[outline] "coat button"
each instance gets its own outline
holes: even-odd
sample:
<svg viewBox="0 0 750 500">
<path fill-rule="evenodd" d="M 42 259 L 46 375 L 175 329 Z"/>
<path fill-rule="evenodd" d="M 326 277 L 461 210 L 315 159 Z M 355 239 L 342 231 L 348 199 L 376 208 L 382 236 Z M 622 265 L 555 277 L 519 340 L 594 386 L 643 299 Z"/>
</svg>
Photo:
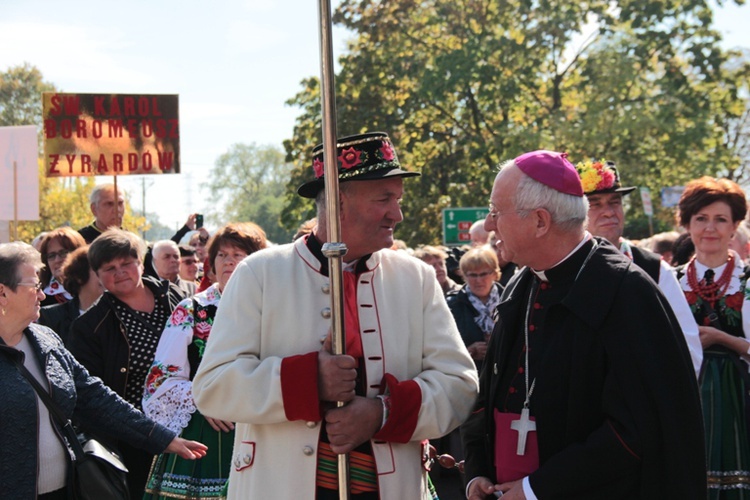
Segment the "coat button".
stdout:
<svg viewBox="0 0 750 500">
<path fill-rule="evenodd" d="M 329 294 L 330 292 L 330 284 L 327 283 L 321 287 L 321 291 L 325 294 Z"/>
<path fill-rule="evenodd" d="M 243 457 L 243 462 L 247 465 L 251 464 L 252 458 L 249 454 L 245 454 Z"/>
<path fill-rule="evenodd" d="M 122 367 L 120 370 L 121 373 L 123 373 L 127 372 L 127 368 L 126 367 Z"/>
<path fill-rule="evenodd" d="M 494 365 L 493 363 L 493 371 L 494 375 L 497 375 L 498 373 L 498 367 L 496 362 Z"/>
<path fill-rule="evenodd" d="M 316 427 L 317 426 L 317 422 L 313 421 L 307 421 L 305 425 L 309 428 L 312 429 Z"/>
<path fill-rule="evenodd" d="M 239 469 L 240 467 L 241 469 L 242 464 L 238 456 L 234 461 L 235 468 Z"/>
<path fill-rule="evenodd" d="M 314 454 L 314 449 L 310 446 L 307 446 L 303 447 L 303 452 L 306 456 L 310 456 Z"/>
<path fill-rule="evenodd" d="M 328 307 L 326 307 L 321 310 L 321 314 L 323 318 L 328 319 L 331 317 L 331 309 Z"/>
</svg>

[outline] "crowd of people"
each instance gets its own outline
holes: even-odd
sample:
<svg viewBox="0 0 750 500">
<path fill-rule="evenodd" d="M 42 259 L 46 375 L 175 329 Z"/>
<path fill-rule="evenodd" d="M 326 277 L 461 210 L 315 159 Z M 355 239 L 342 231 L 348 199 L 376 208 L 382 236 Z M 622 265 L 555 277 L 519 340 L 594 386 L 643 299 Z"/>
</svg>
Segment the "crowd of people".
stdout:
<svg viewBox="0 0 750 500">
<path fill-rule="evenodd" d="M 395 238 L 404 181 L 420 174 L 401 165 L 390 138 L 379 132 L 338 139 L 338 160 L 343 301 L 345 354 L 334 354 L 331 335 L 331 275 L 324 249 L 328 235 L 322 147 L 313 149 L 313 176 L 297 193 L 315 202 L 317 213 L 287 244 L 270 244 L 262 228 L 251 222 L 227 223 L 210 234 L 193 213 L 171 239 L 149 243 L 121 227 L 125 197 L 111 183 L 96 186 L 89 201 L 94 221 L 83 229 L 52 228 L 30 244 L 15 242 L 0 245 L 0 371 L 3 381 L 0 414 L 7 427 L 0 466 L 1 498 L 72 499 L 70 447 L 20 368 L 26 367 L 77 426 L 113 447 L 127 466 L 131 499 L 202 498 L 339 498 L 337 455 L 348 454 L 351 499 L 522 498 L 683 498 L 740 499 L 750 497 L 750 325 L 747 204 L 744 191 L 733 181 L 704 177 L 688 183 L 678 205 L 679 230 L 636 241 L 625 238 L 624 203 L 634 187 L 624 186 L 614 162 L 586 160 L 573 164 L 564 153 L 533 150 L 501 165 L 492 185 L 488 216 L 470 227 L 471 244 L 460 248 L 424 244 L 412 249 Z M 461 467 L 440 469 L 434 448 L 452 464 L 461 460 Z"/>
</svg>

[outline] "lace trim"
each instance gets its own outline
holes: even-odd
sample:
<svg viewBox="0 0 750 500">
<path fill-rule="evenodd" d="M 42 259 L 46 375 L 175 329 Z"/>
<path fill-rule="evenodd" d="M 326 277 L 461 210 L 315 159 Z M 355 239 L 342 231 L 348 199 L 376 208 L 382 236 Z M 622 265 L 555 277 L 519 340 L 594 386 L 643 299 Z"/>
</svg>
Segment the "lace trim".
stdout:
<svg viewBox="0 0 750 500">
<path fill-rule="evenodd" d="M 193 398 L 190 384 L 172 387 L 168 392 L 156 398 L 151 398 L 146 406 L 144 410 L 148 417 L 171 430 L 179 435 L 182 431 L 189 423 L 193 413 L 197 411 Z"/>
</svg>

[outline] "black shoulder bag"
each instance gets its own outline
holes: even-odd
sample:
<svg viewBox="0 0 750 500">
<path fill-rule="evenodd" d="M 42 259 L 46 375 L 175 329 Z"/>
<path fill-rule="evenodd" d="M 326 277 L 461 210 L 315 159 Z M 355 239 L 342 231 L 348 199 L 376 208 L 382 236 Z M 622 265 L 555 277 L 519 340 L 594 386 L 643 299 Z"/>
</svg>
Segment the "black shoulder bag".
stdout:
<svg viewBox="0 0 750 500">
<path fill-rule="evenodd" d="M 92 438 L 88 438 L 83 434 L 77 435 L 70 420 L 66 417 L 61 409 L 22 363 L 17 359 L 13 360 L 23 376 L 27 379 L 49 411 L 61 427 L 74 453 L 72 484 L 67 485 L 76 500 L 126 500 L 130 498 L 127 482 L 127 469 L 118 456 L 101 443 Z"/>
</svg>

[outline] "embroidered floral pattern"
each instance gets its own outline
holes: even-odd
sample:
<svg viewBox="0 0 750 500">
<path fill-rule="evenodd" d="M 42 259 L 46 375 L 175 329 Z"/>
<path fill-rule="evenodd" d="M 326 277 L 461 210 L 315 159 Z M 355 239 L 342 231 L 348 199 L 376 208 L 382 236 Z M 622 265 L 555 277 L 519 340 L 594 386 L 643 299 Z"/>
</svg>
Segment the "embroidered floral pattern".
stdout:
<svg viewBox="0 0 750 500">
<path fill-rule="evenodd" d="M 324 173 L 324 162 L 317 158 L 315 158 L 313 162 L 313 166 L 314 172 L 316 178 L 320 178 L 323 177 Z"/>
<path fill-rule="evenodd" d="M 170 317 L 169 321 L 170 325 L 175 326 L 185 326 L 190 323 L 191 319 L 191 311 L 181 303 L 181 304 L 177 306 Z"/>
<path fill-rule="evenodd" d="M 612 188 L 617 180 L 617 177 L 613 169 L 606 165 L 606 160 L 594 162 L 590 161 L 579 162 L 576 167 L 581 179 L 583 189 L 585 193 L 590 193 L 596 191 Z"/>
<path fill-rule="evenodd" d="M 216 283 L 205 291 L 183 301 L 176 307 L 163 332 L 156 351 L 155 359 L 147 376 L 143 396 L 143 408 L 146 415 L 176 432 L 186 427 L 192 415 L 196 410 L 191 391 L 192 384 L 191 380 L 200 363 L 213 322 L 217 305 L 221 296 Z"/>
<path fill-rule="evenodd" d="M 210 333 L 213 324 L 214 318 L 208 314 L 205 308 L 199 304 L 194 313 L 195 323 L 193 330 L 194 336 L 193 343 L 198 349 L 199 354 L 202 358 L 205 348 L 207 339 Z"/>
<path fill-rule="evenodd" d="M 155 361 L 148 374 L 146 384 L 146 395 L 150 395 L 154 393 L 159 386 L 165 381 L 167 377 L 179 371 L 179 367 L 175 365 L 167 365 Z"/>
<path fill-rule="evenodd" d="M 362 158 L 365 154 L 364 152 L 358 150 L 353 147 L 349 147 L 351 148 L 343 149 L 338 158 L 341 165 L 342 169 L 347 170 L 354 168 L 364 161 L 366 161 L 366 157 Z"/>
<path fill-rule="evenodd" d="M 395 157 L 395 153 L 393 148 L 390 142 L 384 142 L 382 146 L 379 149 L 380 154 L 382 159 L 386 161 L 393 161 Z"/>
<path fill-rule="evenodd" d="M 739 291 L 733 294 L 723 296 L 719 298 L 713 308 L 725 321 L 728 326 L 739 326 L 742 320 L 742 316 L 741 312 L 744 300 L 744 296 L 743 292 Z M 694 316 L 698 317 L 702 317 L 702 326 L 713 326 L 707 316 L 703 315 L 704 299 L 691 291 L 684 291 L 687 301 Z"/>
<path fill-rule="evenodd" d="M 193 342 L 193 344 L 197 347 L 199 355 L 200 356 L 202 357 L 205 351 L 206 343 L 206 341 L 199 338 L 195 338 Z"/>
</svg>

